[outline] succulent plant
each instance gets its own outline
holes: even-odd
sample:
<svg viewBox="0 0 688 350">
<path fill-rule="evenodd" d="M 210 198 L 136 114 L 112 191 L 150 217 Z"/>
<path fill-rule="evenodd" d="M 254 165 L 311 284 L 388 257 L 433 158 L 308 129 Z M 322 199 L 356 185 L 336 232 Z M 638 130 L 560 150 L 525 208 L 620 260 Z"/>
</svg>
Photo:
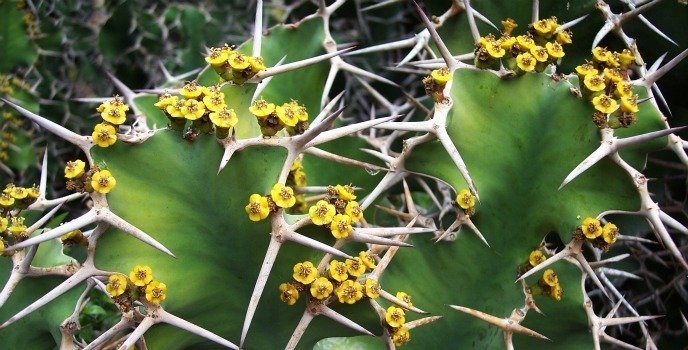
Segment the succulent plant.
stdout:
<svg viewBox="0 0 688 350">
<path fill-rule="evenodd" d="M 82 155 L 69 161 L 56 177 L 50 174 L 46 155 L 38 184 L 8 184 L 0 196 L 1 268 L 4 287 L 0 293 L 0 335 L 6 342 L 29 348 L 100 349 L 105 348 L 320 348 L 540 348 L 552 341 L 559 348 L 600 348 L 602 341 L 624 348 L 657 348 L 649 322 L 659 316 L 642 314 L 621 294 L 619 278 L 635 278 L 618 262 L 628 257 L 624 250 L 649 243 L 633 231 L 647 222 L 682 275 L 688 267 L 682 252 L 686 227 L 659 207 L 643 173 L 648 153 L 667 146 L 687 166 L 683 142 L 660 109 L 656 81 L 688 55 L 687 49 L 665 64 L 647 65 L 634 40 L 624 33 L 622 25 L 662 2 L 628 3 L 630 11 L 616 15 L 605 2 L 583 1 L 564 13 L 560 5 L 520 2 L 507 10 L 490 1 L 475 7 L 467 0 L 432 5 L 444 12 L 430 18 L 418 4 L 412 5 L 425 28 L 412 38 L 355 50 L 338 45 L 332 21 L 353 2 L 338 0 L 328 4 L 321 0 L 315 13 L 292 25 L 279 25 L 264 32 L 263 1 L 257 1 L 253 38 L 235 48 L 232 43 L 207 50 L 204 69 L 189 83 L 172 78 L 161 86 L 136 92 L 113 75 L 109 75 L 120 96 L 94 100 L 97 121 L 78 133 L 46 118 L 11 96 L 1 99 L 24 117 L 79 149 Z M 371 61 L 353 57 L 411 47 L 394 75 L 370 71 Z M 79 332 L 86 308 L 97 305 L 92 298 L 119 317 L 101 318 L 88 334 Z M 605 21 L 599 33 L 576 29 L 592 11 L 601 13 Z M 642 339 L 616 339 L 612 326 L 636 324 Z M 611 31 L 627 46 L 611 50 L 597 44 Z M 46 199 L 46 189 L 61 186 L 74 193 Z M 372 100 L 384 110 L 357 117 L 346 114 L 367 109 Z M 84 209 L 61 213 L 62 204 L 84 202 Z M 364 10 L 373 12 L 398 1 L 383 1 Z M 503 18 L 501 30 L 489 21 Z M 341 86 L 356 88 L 335 95 Z M 340 72 L 350 79 L 340 85 Z M 448 32 L 464 25 L 462 33 Z M 197 37 L 189 47 L 200 47 Z"/>
</svg>

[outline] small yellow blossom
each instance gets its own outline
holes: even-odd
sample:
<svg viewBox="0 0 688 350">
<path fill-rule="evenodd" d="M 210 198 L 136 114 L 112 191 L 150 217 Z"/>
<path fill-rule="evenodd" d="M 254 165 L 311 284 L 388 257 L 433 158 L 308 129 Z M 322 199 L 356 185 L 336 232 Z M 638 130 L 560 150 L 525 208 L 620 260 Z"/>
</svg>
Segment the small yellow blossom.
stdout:
<svg viewBox="0 0 688 350">
<path fill-rule="evenodd" d="M 508 18 L 506 19 L 501 21 L 502 28 L 502 33 L 505 35 L 511 35 L 514 29 L 518 27 L 517 23 L 512 18 Z"/>
<path fill-rule="evenodd" d="M 439 85 L 444 85 L 451 79 L 451 75 L 450 71 L 446 68 L 441 68 L 431 71 L 431 76 L 434 82 Z"/>
<path fill-rule="evenodd" d="M 635 62 L 635 58 L 633 53 L 628 49 L 624 49 L 619 53 L 618 58 L 621 68 L 626 69 L 633 63 Z"/>
<path fill-rule="evenodd" d="M 507 51 L 511 50 L 512 46 L 516 43 L 516 38 L 514 37 L 501 37 L 498 41 L 500 47 Z"/>
<path fill-rule="evenodd" d="M 183 113 L 184 118 L 191 120 L 196 120 L 200 118 L 205 114 L 206 110 L 204 103 L 193 99 L 188 99 L 184 101 L 184 105 L 181 109 L 182 115 Z"/>
<path fill-rule="evenodd" d="M 311 283 L 310 292 L 313 297 L 319 300 L 322 300 L 330 296 L 333 291 L 333 285 L 327 278 L 323 277 L 319 277 Z"/>
<path fill-rule="evenodd" d="M 256 73 L 260 71 L 265 70 L 266 68 L 263 57 L 249 57 L 248 60 L 250 65 L 251 71 L 256 72 Z"/>
<path fill-rule="evenodd" d="M 0 233 L 4 232 L 8 227 L 9 223 L 9 221 L 8 219 L 4 217 L 0 217 Z"/>
<path fill-rule="evenodd" d="M 295 286 L 289 283 L 282 283 L 279 287 L 281 301 L 289 305 L 294 305 L 299 298 L 299 291 L 295 287 Z"/>
<path fill-rule="evenodd" d="M 600 72 L 591 64 L 589 63 L 585 63 L 580 65 L 575 68 L 576 72 L 579 76 L 596 75 Z"/>
<path fill-rule="evenodd" d="M 34 184 L 32 187 L 27 189 L 28 195 L 29 198 L 36 199 L 40 196 L 40 192 L 38 187 Z"/>
<path fill-rule="evenodd" d="M 412 301 L 412 299 L 410 295 L 402 291 L 400 291 L 396 293 L 396 298 L 406 303 L 409 308 L 413 306 Z"/>
<path fill-rule="evenodd" d="M 581 229 L 584 235 L 589 239 L 594 239 L 598 237 L 602 234 L 602 230 L 599 219 L 592 218 L 588 217 L 583 220 L 583 224 L 581 225 Z"/>
<path fill-rule="evenodd" d="M 95 191 L 100 193 L 105 194 L 109 193 L 116 185 L 116 180 L 108 170 L 101 170 L 94 173 L 91 181 L 91 185 Z"/>
<path fill-rule="evenodd" d="M 152 269 L 148 266 L 136 265 L 129 274 L 129 280 L 135 285 L 141 287 L 149 284 L 153 279 L 153 274 Z"/>
<path fill-rule="evenodd" d="M 157 102 L 153 105 L 163 110 L 165 110 L 167 106 L 174 104 L 175 102 L 179 100 L 179 96 L 174 96 L 169 93 L 165 93 L 161 95 L 160 95 Z"/>
<path fill-rule="evenodd" d="M 122 109 L 110 108 L 105 108 L 101 113 L 101 117 L 106 121 L 110 123 L 115 125 L 119 125 L 125 122 L 126 118 L 126 114 Z"/>
<path fill-rule="evenodd" d="M 296 125 L 299 120 L 296 109 L 291 103 L 286 103 L 282 105 L 275 108 L 275 112 L 280 120 L 284 125 L 292 127 Z"/>
<path fill-rule="evenodd" d="M 106 285 L 106 290 L 111 297 L 116 297 L 122 294 L 126 291 L 127 287 L 127 279 L 125 275 L 119 274 L 114 274 L 109 276 L 108 281 Z"/>
<path fill-rule="evenodd" d="M 607 66 L 613 68 L 620 68 L 619 55 L 617 52 L 610 52 L 608 59 L 606 63 Z"/>
<path fill-rule="evenodd" d="M 520 35 L 516 37 L 521 53 L 522 52 L 527 52 L 536 45 L 532 37 L 528 35 Z"/>
<path fill-rule="evenodd" d="M 609 82 L 616 83 L 623 81 L 625 79 L 620 70 L 618 69 L 613 69 L 605 68 L 603 71 L 605 80 Z"/>
<path fill-rule="evenodd" d="M 230 66 L 234 70 L 241 71 L 249 67 L 250 63 L 249 59 L 245 56 L 237 52 L 233 52 L 229 57 L 228 61 Z"/>
<path fill-rule="evenodd" d="M 365 273 L 366 269 L 366 266 L 359 257 L 355 257 L 352 259 L 346 259 L 345 262 L 347 269 L 348 274 L 354 277 L 358 277 Z"/>
<path fill-rule="evenodd" d="M 634 113 L 638 112 L 639 108 L 637 102 L 637 95 L 634 95 L 630 96 L 624 96 L 620 98 L 620 107 L 623 112 Z"/>
<path fill-rule="evenodd" d="M 203 97 L 202 101 L 203 101 L 205 108 L 213 112 L 216 112 L 226 107 L 225 100 L 225 93 L 218 91 L 213 91 L 209 94 Z"/>
<path fill-rule="evenodd" d="M 556 273 L 555 273 L 553 269 L 546 269 L 543 274 L 542 281 L 547 285 L 551 287 L 557 285 L 558 283 L 558 277 Z"/>
<path fill-rule="evenodd" d="M 332 233 L 335 238 L 340 239 L 347 238 L 353 229 L 351 225 L 351 219 L 348 215 L 344 214 L 336 214 L 332 220 L 330 227 Z"/>
<path fill-rule="evenodd" d="M 250 221 L 259 221 L 267 218 L 270 212 L 270 209 L 267 198 L 262 196 L 259 194 L 252 194 L 249 198 L 249 203 L 245 206 L 245 210 L 249 216 Z"/>
<path fill-rule="evenodd" d="M 297 281 L 305 285 L 312 283 L 316 279 L 317 275 L 317 268 L 310 261 L 306 261 L 302 263 L 297 263 L 293 268 L 293 278 Z"/>
<path fill-rule="evenodd" d="M 373 256 L 372 256 L 368 253 L 364 251 L 360 251 L 358 256 L 366 266 L 367 268 L 372 269 L 376 267 L 376 261 Z"/>
<path fill-rule="evenodd" d="M 556 59 L 563 57 L 565 55 L 562 45 L 557 42 L 547 42 L 545 45 L 548 55 Z"/>
<path fill-rule="evenodd" d="M 551 24 L 553 24 L 547 19 L 542 19 L 544 20 L 540 20 L 533 23 L 532 26 L 536 33 L 544 37 L 549 35 L 554 29 L 553 29 Z"/>
<path fill-rule="evenodd" d="M 497 41 L 488 41 L 485 47 L 486 50 L 490 57 L 495 58 L 500 58 L 504 56 L 506 52 Z"/>
<path fill-rule="evenodd" d="M 555 299 L 555 300 L 560 301 L 563 295 L 563 290 L 560 285 L 560 284 L 557 283 L 557 284 L 551 287 L 550 292 L 550 296 Z"/>
<path fill-rule="evenodd" d="M 457 204 L 463 209 L 468 209 L 473 208 L 476 202 L 476 196 L 471 193 L 468 189 L 462 189 L 457 195 L 456 200 Z"/>
<path fill-rule="evenodd" d="M 531 252 L 529 256 L 529 264 L 533 267 L 537 266 L 538 265 L 546 260 L 546 258 L 541 250 L 538 249 Z"/>
<path fill-rule="evenodd" d="M 348 277 L 347 268 L 345 263 L 335 260 L 330 261 L 328 272 L 331 278 L 339 282 L 345 281 Z"/>
<path fill-rule="evenodd" d="M 611 55 L 611 54 L 606 48 L 600 47 L 596 47 L 592 50 L 593 58 L 596 62 L 598 62 L 603 63 L 608 61 Z"/>
<path fill-rule="evenodd" d="M 305 172 L 301 169 L 294 171 L 293 176 L 295 185 L 301 187 L 306 186 L 307 182 L 307 176 Z"/>
<path fill-rule="evenodd" d="M 395 306 L 391 306 L 386 310 L 385 317 L 386 322 L 392 327 L 395 328 L 401 327 L 405 322 L 405 313 L 403 309 Z"/>
<path fill-rule="evenodd" d="M 343 186 L 338 184 L 337 186 L 336 184 L 336 190 L 339 197 L 343 200 L 347 201 L 354 200 L 358 197 L 354 194 L 354 189 L 353 187 L 349 185 L 345 185 Z"/>
<path fill-rule="evenodd" d="M 275 106 L 273 103 L 269 103 L 261 98 L 252 102 L 252 104 L 249 108 L 249 111 L 257 117 L 261 118 L 266 117 L 271 114 L 275 111 Z"/>
<path fill-rule="evenodd" d="M 360 207 L 357 201 L 351 201 L 346 205 L 345 210 L 345 214 L 349 216 L 350 217 L 352 222 L 357 223 L 363 218 L 363 212 Z"/>
<path fill-rule="evenodd" d="M 331 223 L 336 213 L 336 208 L 331 204 L 324 200 L 319 200 L 314 206 L 309 207 L 309 216 L 314 224 L 321 226 Z"/>
<path fill-rule="evenodd" d="M 609 244 L 612 244 L 616 242 L 619 230 L 618 229 L 616 225 L 612 223 L 606 223 L 602 229 L 602 236 L 605 242 Z"/>
<path fill-rule="evenodd" d="M 293 189 L 289 186 L 285 186 L 277 182 L 273 187 L 271 191 L 271 197 L 274 202 L 278 206 L 282 208 L 290 208 L 295 204 L 296 200 Z"/>
<path fill-rule="evenodd" d="M 392 335 L 392 340 L 395 345 L 395 346 L 400 347 L 404 345 L 410 340 L 410 336 L 409 329 L 406 327 L 402 326 L 396 329 L 395 329 L 393 334 Z"/>
<path fill-rule="evenodd" d="M 165 300 L 166 296 L 167 288 L 166 284 L 158 281 L 152 281 L 146 286 L 145 293 L 145 297 L 148 302 L 155 304 L 159 304 Z"/>
<path fill-rule="evenodd" d="M 359 283 L 355 281 L 350 280 L 346 280 L 338 286 L 335 292 L 337 296 L 340 303 L 353 304 L 359 300 L 363 297 L 363 286 Z"/>
<path fill-rule="evenodd" d="M 557 42 L 562 45 L 567 44 L 571 44 L 572 42 L 572 33 L 568 30 L 562 30 L 556 33 L 556 42 Z"/>
<path fill-rule="evenodd" d="M 209 117 L 212 123 L 216 126 L 222 128 L 230 128 L 235 126 L 238 122 L 238 117 L 233 109 L 228 109 L 225 107 L 217 111 L 209 113 Z"/>
<path fill-rule="evenodd" d="M 222 49 L 214 47 L 210 49 L 210 53 L 205 57 L 205 61 L 209 64 L 214 67 L 221 67 L 225 64 L 228 59 L 228 52 Z"/>
<path fill-rule="evenodd" d="M 23 223 L 25 222 L 25 218 L 21 217 L 14 217 L 10 219 L 10 223 L 8 228 L 7 231 L 16 237 L 24 236 L 26 234 L 27 226 Z"/>
<path fill-rule="evenodd" d="M 608 114 L 616 111 L 619 107 L 618 103 L 612 98 L 606 94 L 602 94 L 593 98 L 592 102 L 596 110 L 600 111 L 600 112 Z"/>
<path fill-rule="evenodd" d="M 614 92 L 615 96 L 620 97 L 629 97 L 633 95 L 633 92 L 632 85 L 629 83 L 623 81 L 618 83 L 617 82 Z"/>
<path fill-rule="evenodd" d="M 535 45 L 529 51 L 534 58 L 539 62 L 545 62 L 547 61 L 549 57 L 547 49 L 541 46 Z"/>
<path fill-rule="evenodd" d="M 15 199 L 9 194 L 7 193 L 3 193 L 1 194 L 0 195 L 0 207 L 8 208 L 14 204 L 15 203 Z"/>
<path fill-rule="evenodd" d="M 594 74 L 589 74 L 584 76 L 584 85 L 587 90 L 594 92 L 603 91 L 606 87 L 605 81 L 601 76 Z"/>
<path fill-rule="evenodd" d="M 108 147 L 114 144 L 117 140 L 116 132 L 115 128 L 111 125 L 106 123 L 101 123 L 96 125 L 92 134 L 92 138 L 95 144 L 101 147 Z"/>
<path fill-rule="evenodd" d="M 17 186 L 15 186 L 9 194 L 12 197 L 17 200 L 21 200 L 26 198 L 27 196 L 28 198 L 28 190 L 25 188 Z"/>
<path fill-rule="evenodd" d="M 380 294 L 381 288 L 377 280 L 368 278 L 365 280 L 364 287 L 364 292 L 367 297 L 373 299 L 379 298 Z"/>
<path fill-rule="evenodd" d="M 533 56 L 530 53 L 526 52 L 518 55 L 517 56 L 516 60 L 518 68 L 525 72 L 529 72 L 533 71 L 535 67 L 537 62 Z"/>
<path fill-rule="evenodd" d="M 69 179 L 72 179 L 80 177 L 84 174 L 85 168 L 85 164 L 86 163 L 81 160 L 78 159 L 74 161 L 68 161 L 65 168 L 64 173 L 65 173 L 65 177 Z"/>
<path fill-rule="evenodd" d="M 174 101 L 169 105 L 165 107 L 165 111 L 170 117 L 175 118 L 184 118 L 184 114 L 182 111 L 183 108 L 186 100 L 180 99 L 178 99 Z"/>
<path fill-rule="evenodd" d="M 179 92 L 184 98 L 189 99 L 193 99 L 197 98 L 201 95 L 203 91 L 202 87 L 198 85 L 196 81 L 190 81 L 182 87 L 179 91 Z"/>
</svg>

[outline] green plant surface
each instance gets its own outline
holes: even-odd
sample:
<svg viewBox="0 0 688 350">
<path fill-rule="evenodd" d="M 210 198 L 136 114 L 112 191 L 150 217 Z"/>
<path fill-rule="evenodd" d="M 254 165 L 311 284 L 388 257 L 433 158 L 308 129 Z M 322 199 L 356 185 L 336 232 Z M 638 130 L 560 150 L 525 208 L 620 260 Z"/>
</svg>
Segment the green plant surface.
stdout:
<svg viewBox="0 0 688 350">
<path fill-rule="evenodd" d="M 4 24 L 0 28 L 0 50 L 3 56 L 0 60 L 0 72 L 5 73 L 10 72 L 18 66 L 27 66 L 32 64 L 37 58 L 37 52 L 28 36 L 23 18 L 26 13 L 18 8 L 18 1 L 2 1 L 0 4 L 0 22 Z"/>
</svg>

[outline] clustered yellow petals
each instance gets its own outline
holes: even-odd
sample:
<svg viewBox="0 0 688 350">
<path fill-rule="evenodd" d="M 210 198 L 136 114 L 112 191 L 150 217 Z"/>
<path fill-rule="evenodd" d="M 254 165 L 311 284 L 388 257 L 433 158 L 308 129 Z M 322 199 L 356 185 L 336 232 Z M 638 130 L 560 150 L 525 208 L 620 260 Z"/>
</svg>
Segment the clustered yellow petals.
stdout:
<svg viewBox="0 0 688 350">
<path fill-rule="evenodd" d="M 322 300 L 328 297 L 332 294 L 333 290 L 333 283 L 325 277 L 320 277 L 311 283 L 310 291 L 312 296 L 318 300 Z"/>
<path fill-rule="evenodd" d="M 563 290 L 559 282 L 558 276 L 552 268 L 545 270 L 536 287 L 531 287 L 531 291 L 535 291 L 543 295 L 548 296 L 558 301 L 560 301 L 563 295 Z"/>
<path fill-rule="evenodd" d="M 105 148 L 114 144 L 117 140 L 116 131 L 117 133 L 117 127 L 126 121 L 126 112 L 129 111 L 129 106 L 125 104 L 120 96 L 113 96 L 115 97 L 102 103 L 95 110 L 102 116 L 103 121 L 95 126 L 91 136 L 93 141 L 97 146 Z"/>
<path fill-rule="evenodd" d="M 106 290 L 111 297 L 115 297 L 119 296 L 125 292 L 128 288 L 126 275 L 118 274 L 109 275 L 108 282 L 106 285 Z"/>
<path fill-rule="evenodd" d="M 349 276 L 347 270 L 346 264 L 340 261 L 336 260 L 330 261 L 328 272 L 330 277 L 336 281 L 341 282 L 346 281 Z"/>
<path fill-rule="evenodd" d="M 363 296 L 363 286 L 359 282 L 351 280 L 346 280 L 339 285 L 335 291 L 335 293 L 340 303 L 352 304 L 360 300 Z"/>
<path fill-rule="evenodd" d="M 167 288 L 166 284 L 153 278 L 153 271 L 148 265 L 135 265 L 127 276 L 123 274 L 117 273 L 111 274 L 105 287 L 106 291 L 110 297 L 114 299 L 116 303 L 124 305 L 131 305 L 136 299 L 142 302 L 146 305 L 151 305 L 156 306 L 166 299 Z"/>
<path fill-rule="evenodd" d="M 114 144 L 117 140 L 116 131 L 114 127 L 110 124 L 106 123 L 102 123 L 96 125 L 92 134 L 92 138 L 95 144 L 101 147 L 105 148 L 110 146 Z"/>
<path fill-rule="evenodd" d="M 386 311 L 385 315 L 385 319 L 388 325 L 394 328 L 401 327 L 405 322 L 405 313 L 403 309 L 395 306 L 390 306 Z"/>
<path fill-rule="evenodd" d="M 316 279 L 317 275 L 317 270 L 315 266 L 309 261 L 304 261 L 306 262 L 296 264 L 293 269 L 293 278 L 297 281 L 303 284 L 307 285 L 312 283 Z"/>
<path fill-rule="evenodd" d="M 363 219 L 363 211 L 357 201 L 353 185 L 338 185 L 334 186 L 328 186 L 326 193 L 326 199 L 320 200 L 308 209 L 309 217 L 313 223 L 320 226 L 328 225 L 330 231 L 335 238 L 340 239 L 344 239 L 348 237 L 353 230 L 352 224 L 361 222 Z"/>
<path fill-rule="evenodd" d="M 93 173 L 91 183 L 91 187 L 97 192 L 102 194 L 106 194 L 110 192 L 116 185 L 116 181 L 109 170 L 100 170 Z"/>
<path fill-rule="evenodd" d="M 297 101 L 292 100 L 281 105 L 277 105 L 268 102 L 261 98 L 254 100 L 248 110 L 256 117 L 262 133 L 266 137 L 271 137 L 277 134 L 280 130 L 285 129 L 289 135 L 297 135 L 301 134 L 307 130 L 309 126 L 308 121 L 308 114 L 306 108 Z"/>
<path fill-rule="evenodd" d="M 529 261 L 530 266 L 534 267 L 542 263 L 546 260 L 546 258 L 543 252 L 539 249 L 532 251 L 529 256 L 528 263 Z"/>
<path fill-rule="evenodd" d="M 619 231 L 618 227 L 614 224 L 610 222 L 606 222 L 603 226 L 598 219 L 588 217 L 583 220 L 582 224 L 578 229 L 580 239 L 587 239 L 592 245 L 605 251 L 607 251 L 616 241 L 618 237 Z"/>
<path fill-rule="evenodd" d="M 245 209 L 251 221 L 259 221 L 267 218 L 270 213 L 270 207 L 268 203 L 268 199 L 266 197 L 253 193 L 249 198 L 249 202 L 246 206 Z"/>
<path fill-rule="evenodd" d="M 437 69 L 431 71 L 430 75 L 424 77 L 422 81 L 426 92 L 435 102 L 441 102 L 444 98 L 444 90 L 447 82 L 451 79 L 452 75 L 449 69 L 445 67 Z"/>
<path fill-rule="evenodd" d="M 407 327 L 401 326 L 401 327 L 394 329 L 394 331 L 392 334 L 392 340 L 395 345 L 399 347 L 405 345 L 410 339 L 410 335 L 409 330 Z"/>
<path fill-rule="evenodd" d="M 412 301 L 412 299 L 410 295 L 402 291 L 400 291 L 396 293 L 396 298 L 406 303 L 405 309 L 407 307 L 409 308 L 413 306 Z"/>
<path fill-rule="evenodd" d="M 335 238 L 340 239 L 347 238 L 353 229 L 351 225 L 351 219 L 348 215 L 344 214 L 336 214 L 332 220 L 330 227 L 332 233 Z"/>
<path fill-rule="evenodd" d="M 213 68 L 216 73 L 226 81 L 231 81 L 236 84 L 242 84 L 260 72 L 266 69 L 263 57 L 247 56 L 235 50 L 235 48 L 225 44 L 223 47 L 217 48 L 216 47 L 210 48 L 208 55 L 205 57 L 205 61 Z"/>
<path fill-rule="evenodd" d="M 66 179 L 73 179 L 81 177 L 85 171 L 85 162 L 78 159 L 74 161 L 68 161 L 64 171 Z"/>
<path fill-rule="evenodd" d="M 289 305 L 294 305 L 299 298 L 299 292 L 293 284 L 287 283 L 282 283 L 279 287 L 281 301 Z"/>
<path fill-rule="evenodd" d="M 145 287 L 145 297 L 148 302 L 155 304 L 159 304 L 166 299 L 167 288 L 166 284 L 158 281 L 152 281 Z"/>
<path fill-rule="evenodd" d="M 271 197 L 277 206 L 283 208 L 289 208 L 293 206 L 296 202 L 296 200 L 293 189 L 289 186 L 285 186 L 277 182 L 273 187 L 271 191 Z"/>
<path fill-rule="evenodd" d="M 148 285 L 153 279 L 153 274 L 152 270 L 149 266 L 143 265 L 135 265 L 129 275 L 129 279 L 135 286 L 142 287 Z"/>
<path fill-rule="evenodd" d="M 381 288 L 377 280 L 371 279 L 369 278 L 365 280 L 364 285 L 364 291 L 366 296 L 372 299 L 380 298 L 380 294 Z"/>
<path fill-rule="evenodd" d="M 465 210 L 470 209 L 474 207 L 476 202 L 476 196 L 471 193 L 468 189 L 462 189 L 457 195 L 456 200 L 456 204 L 457 202 L 458 206 Z"/>
<path fill-rule="evenodd" d="M 309 208 L 309 216 L 315 225 L 325 225 L 331 223 L 336 213 L 335 206 L 324 200 L 320 200 L 313 206 Z"/>
</svg>

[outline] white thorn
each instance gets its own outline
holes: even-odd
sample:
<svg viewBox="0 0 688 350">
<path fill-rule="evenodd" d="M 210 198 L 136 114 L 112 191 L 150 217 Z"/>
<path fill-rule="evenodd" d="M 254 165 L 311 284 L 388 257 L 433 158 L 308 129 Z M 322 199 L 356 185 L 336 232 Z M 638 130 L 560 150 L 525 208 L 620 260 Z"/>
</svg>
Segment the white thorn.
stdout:
<svg viewBox="0 0 688 350">
<path fill-rule="evenodd" d="M 340 50 L 314 57 L 295 62 L 290 63 L 277 67 L 270 67 L 265 70 L 258 73 L 247 81 L 253 83 L 258 82 L 263 79 L 272 76 L 305 67 L 331 58 L 354 49 L 352 48 L 347 48 Z"/>
<path fill-rule="evenodd" d="M 9 247 L 5 248 L 5 251 L 11 251 L 16 250 L 48 241 L 60 237 L 65 234 L 72 231 L 94 223 L 96 220 L 96 214 L 93 209 L 85 214 L 62 225 L 50 230 Z"/>
<path fill-rule="evenodd" d="M 292 231 L 284 237 L 288 240 L 306 246 L 322 251 L 322 252 L 348 259 L 354 259 L 351 256 L 331 246 L 311 238 Z"/>
<path fill-rule="evenodd" d="M 608 21 L 606 21 L 604 25 L 602 27 L 598 32 L 593 40 L 591 49 L 594 49 L 609 32 L 614 28 L 614 24 Z"/>
<path fill-rule="evenodd" d="M 343 325 L 361 333 L 371 336 L 375 336 L 372 333 L 356 323 L 326 306 L 322 305 L 320 312 L 323 315 Z"/>
<path fill-rule="evenodd" d="M 263 15 L 263 0 L 257 0 L 256 5 L 256 10 L 254 28 L 252 48 L 252 56 L 257 57 L 261 56 L 261 44 L 263 27 L 262 23 Z"/>
<path fill-rule="evenodd" d="M 143 319 L 135 329 L 126 339 L 118 349 L 119 350 L 128 350 L 133 347 L 135 343 L 139 340 L 148 329 L 156 323 L 156 320 L 150 316 L 148 316 Z"/>
<path fill-rule="evenodd" d="M 184 330 L 229 348 L 239 350 L 237 346 L 231 342 L 221 337 L 214 333 L 194 324 L 169 313 L 161 308 L 157 312 L 158 319 L 156 323 L 163 322 Z"/>
</svg>

